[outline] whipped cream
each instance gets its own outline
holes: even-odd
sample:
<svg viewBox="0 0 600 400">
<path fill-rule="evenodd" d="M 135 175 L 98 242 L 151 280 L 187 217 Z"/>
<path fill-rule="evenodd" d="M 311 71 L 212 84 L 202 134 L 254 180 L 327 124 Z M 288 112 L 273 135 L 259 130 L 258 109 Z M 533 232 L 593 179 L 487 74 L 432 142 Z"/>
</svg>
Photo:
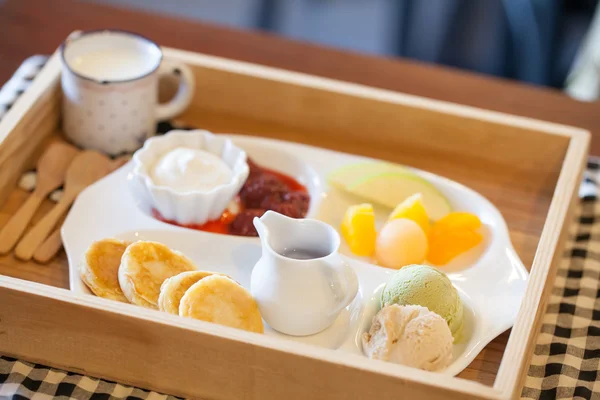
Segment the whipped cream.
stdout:
<svg viewBox="0 0 600 400">
<path fill-rule="evenodd" d="M 229 183 L 232 179 L 233 173 L 229 166 L 219 157 L 206 151 L 202 150 L 183 147 L 178 147 L 162 155 L 151 170 L 151 177 L 155 184 L 159 186 L 167 186 L 178 192 L 186 192 L 195 191 L 208 192 L 219 186 Z"/>
</svg>

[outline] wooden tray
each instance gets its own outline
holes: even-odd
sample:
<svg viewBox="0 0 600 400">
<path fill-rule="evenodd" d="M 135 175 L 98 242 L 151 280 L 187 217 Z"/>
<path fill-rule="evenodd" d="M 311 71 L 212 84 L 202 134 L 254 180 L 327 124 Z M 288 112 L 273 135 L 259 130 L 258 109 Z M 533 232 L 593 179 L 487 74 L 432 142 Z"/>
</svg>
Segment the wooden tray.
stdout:
<svg viewBox="0 0 600 400">
<path fill-rule="evenodd" d="M 68 267 L 63 253 L 48 266 L 20 262 L 9 256 L 0 258 L 0 353 L 15 357 L 177 395 L 218 399 L 273 398 L 302 399 L 331 398 L 360 399 L 377 394 L 397 398 L 459 399 L 504 399 L 518 396 L 561 253 L 587 154 L 590 133 L 581 129 L 462 106 L 292 72 L 165 48 L 164 57 L 181 60 L 194 69 L 198 84 L 193 103 L 180 119 L 183 123 L 215 131 L 271 137 L 379 158 L 417 167 L 456 180 L 482 193 L 499 208 L 508 223 L 515 248 L 531 273 L 527 292 L 510 337 L 505 333 L 488 345 L 472 364 L 457 378 L 400 367 L 387 368 L 361 357 L 294 343 L 280 343 L 220 326 L 193 321 L 95 297 L 75 295 L 68 290 Z M 60 123 L 60 59 L 55 53 L 27 91 L 0 123 L 0 225 L 23 203 L 26 194 L 14 187 L 21 173 L 31 167 L 49 140 L 54 140 Z M 167 82 L 163 94 L 171 90 Z"/>
</svg>

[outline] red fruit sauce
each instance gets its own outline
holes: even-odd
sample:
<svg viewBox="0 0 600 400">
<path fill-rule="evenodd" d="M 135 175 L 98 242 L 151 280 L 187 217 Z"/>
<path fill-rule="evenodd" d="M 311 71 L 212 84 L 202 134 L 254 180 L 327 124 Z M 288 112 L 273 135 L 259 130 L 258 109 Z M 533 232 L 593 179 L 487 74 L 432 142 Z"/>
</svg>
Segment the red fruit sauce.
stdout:
<svg viewBox="0 0 600 400">
<path fill-rule="evenodd" d="M 308 193 L 307 188 L 292 177 L 280 172 L 260 167 L 267 174 L 272 175 L 276 177 L 287 186 L 290 191 L 296 191 L 306 193 Z"/>
<path fill-rule="evenodd" d="M 236 214 L 232 214 L 229 210 L 225 210 L 218 220 L 209 221 L 203 224 L 180 224 L 174 221 L 165 219 L 157 210 L 153 209 L 152 214 L 153 217 L 163 222 L 192 229 L 221 234 L 230 234 L 230 226 L 236 217 Z M 290 192 L 300 192 L 308 194 L 307 188 L 295 179 L 292 177 L 280 172 L 265 168 L 260 167 L 261 173 L 267 174 L 275 177 L 284 184 L 288 188 Z M 240 206 L 240 212 L 244 210 L 244 206 L 242 202 L 239 202 Z"/>
</svg>

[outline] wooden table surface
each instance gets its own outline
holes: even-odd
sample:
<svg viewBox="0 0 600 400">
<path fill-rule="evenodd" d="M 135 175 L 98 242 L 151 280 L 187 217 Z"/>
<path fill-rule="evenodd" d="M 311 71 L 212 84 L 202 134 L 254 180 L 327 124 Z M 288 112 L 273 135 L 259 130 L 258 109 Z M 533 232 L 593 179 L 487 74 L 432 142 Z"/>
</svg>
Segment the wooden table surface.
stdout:
<svg viewBox="0 0 600 400">
<path fill-rule="evenodd" d="M 571 99 L 558 90 L 530 86 L 406 60 L 382 58 L 349 53 L 284 39 L 264 33 L 244 32 L 197 22 L 68 0 L 7 0 L 0 3 L 0 82 L 7 80 L 24 59 L 33 54 L 50 54 L 72 30 L 83 30 L 107 28 L 121 28 L 141 33 L 162 45 L 289 69 L 408 93 L 448 101 L 581 127 L 589 130 L 596 135 L 600 135 L 600 102 L 584 103 Z M 591 153 L 600 155 L 600 140 L 593 140 Z"/>
<path fill-rule="evenodd" d="M 264 33 L 246 32 L 195 22 L 67 0 L 0 0 L 0 24 L 3 33 L 0 38 L 0 82 L 7 80 L 24 59 L 34 54 L 50 54 L 71 31 L 107 28 L 120 28 L 138 32 L 163 45 L 288 69 L 453 102 L 586 128 L 596 135 L 600 135 L 600 103 L 582 103 L 569 98 L 559 91 L 535 87 L 405 60 L 381 58 L 349 53 L 283 39 Z M 506 332 L 491 343 L 460 376 L 492 385 L 508 336 Z M 64 287 L 69 287 L 64 268 L 64 253 L 61 259 L 45 268 L 27 264 L 19 271 L 19 277 Z M 0 214 L 0 226 L 23 201 L 24 194 L 16 190 Z M 15 275 L 6 262 L 0 259 L 0 274 Z M 600 155 L 600 139 L 592 142 L 592 153 Z"/>
</svg>

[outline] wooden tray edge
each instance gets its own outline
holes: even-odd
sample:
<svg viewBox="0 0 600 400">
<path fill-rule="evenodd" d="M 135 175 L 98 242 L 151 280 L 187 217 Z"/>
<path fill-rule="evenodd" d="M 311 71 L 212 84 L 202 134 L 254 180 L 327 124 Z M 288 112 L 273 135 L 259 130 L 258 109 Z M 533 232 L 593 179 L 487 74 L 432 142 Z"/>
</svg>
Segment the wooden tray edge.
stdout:
<svg viewBox="0 0 600 400">
<path fill-rule="evenodd" d="M 520 390 L 526 377 L 528 365 L 534 350 L 535 343 L 552 289 L 559 263 L 563 257 L 563 250 L 565 246 L 575 207 L 578 201 L 578 190 L 586 167 L 591 135 L 587 130 L 574 134 L 571 138 L 563 166 L 554 193 L 553 198 L 536 253 L 525 295 L 507 345 L 495 383 L 494 388 L 499 390 L 504 398 L 516 398 L 520 396 Z"/>
</svg>

